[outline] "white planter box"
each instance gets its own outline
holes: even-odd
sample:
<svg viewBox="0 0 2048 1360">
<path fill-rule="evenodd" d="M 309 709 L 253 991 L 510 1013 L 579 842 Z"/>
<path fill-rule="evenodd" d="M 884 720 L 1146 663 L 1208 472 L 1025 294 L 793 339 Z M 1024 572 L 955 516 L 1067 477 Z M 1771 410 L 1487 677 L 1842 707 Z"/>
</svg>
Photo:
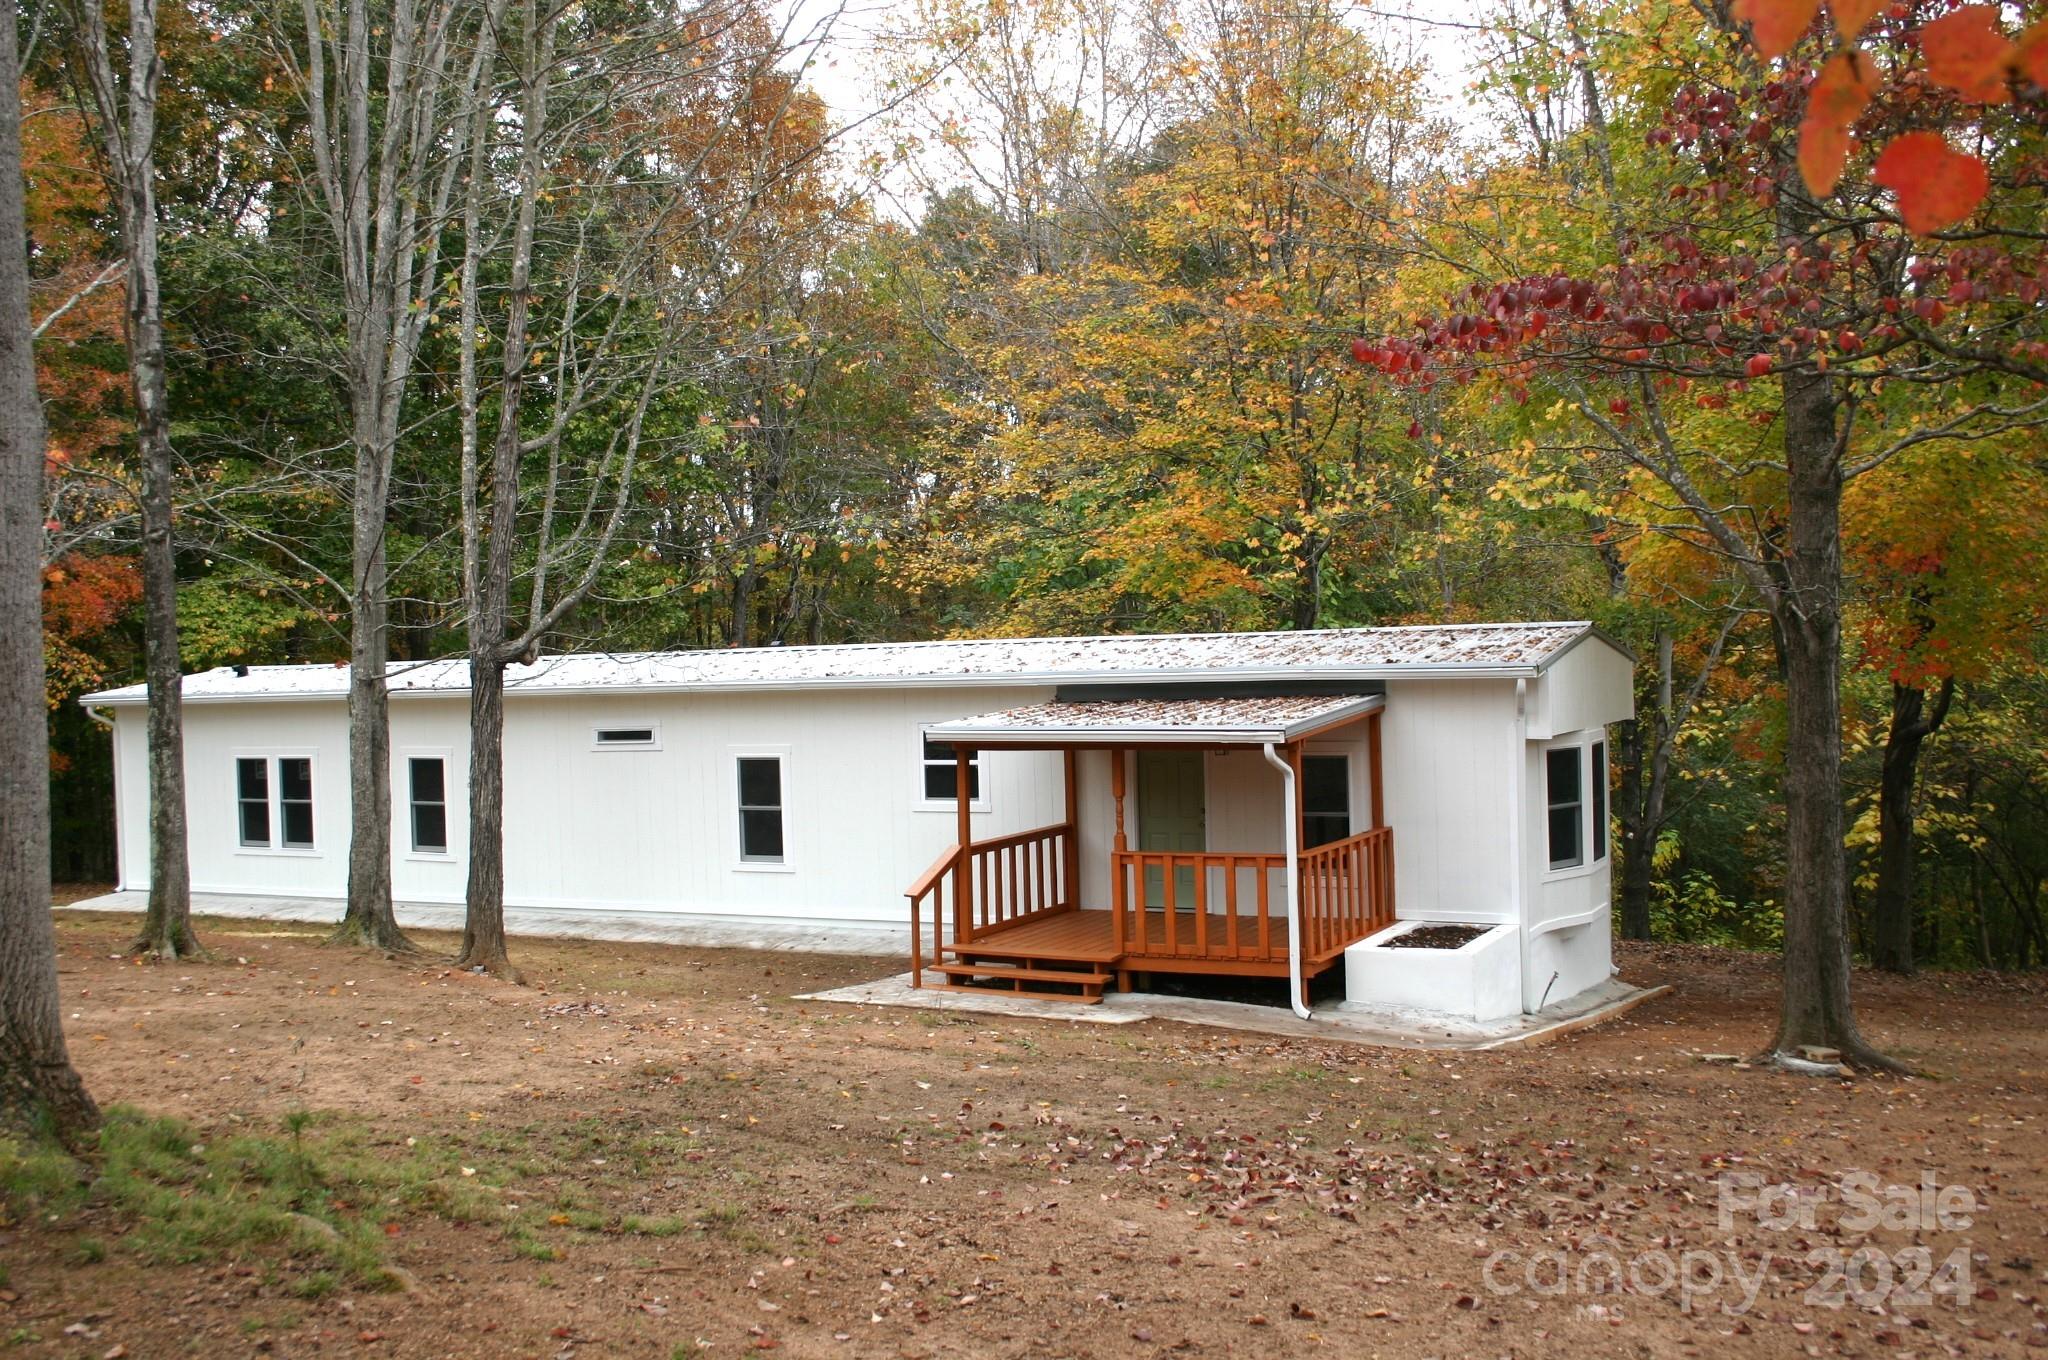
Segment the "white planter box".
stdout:
<svg viewBox="0 0 2048 1360">
<path fill-rule="evenodd" d="M 1519 952 L 1513 925 L 1495 925 L 1457 949 L 1389 948 L 1386 943 L 1417 928 L 1456 922 L 1402 921 L 1345 950 L 1346 1002 L 1368 1006 L 1423 1010 L 1480 1023 L 1493 1022 L 1521 1015 Z"/>
</svg>

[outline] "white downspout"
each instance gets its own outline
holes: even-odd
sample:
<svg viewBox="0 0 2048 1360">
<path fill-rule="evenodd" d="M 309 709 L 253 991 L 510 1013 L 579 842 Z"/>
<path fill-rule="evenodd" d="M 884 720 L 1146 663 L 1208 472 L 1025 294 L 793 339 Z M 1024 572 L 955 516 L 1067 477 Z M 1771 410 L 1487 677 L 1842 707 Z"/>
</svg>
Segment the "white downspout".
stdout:
<svg viewBox="0 0 2048 1360">
<path fill-rule="evenodd" d="M 1283 810 L 1287 895 L 1287 917 L 1289 952 L 1289 999 L 1292 1010 L 1301 1020 L 1313 1019 L 1313 1014 L 1303 999 L 1300 914 L 1300 887 L 1298 857 L 1298 832 L 1297 793 L 1294 770 L 1291 764 L 1278 756 L 1273 742 L 1263 744 L 1263 753 L 1267 762 L 1281 773 L 1283 784 Z"/>
<path fill-rule="evenodd" d="M 1530 952 L 1530 937 L 1525 885 L 1527 875 L 1525 837 L 1527 762 L 1527 680 L 1519 677 L 1516 681 L 1516 705 L 1513 753 L 1514 763 L 1509 786 L 1510 808 L 1508 845 L 1511 869 L 1509 895 L 1517 926 L 1521 1008 L 1526 1014 Z"/>
<path fill-rule="evenodd" d="M 89 705 L 81 705 L 82 710 L 90 720 L 110 731 L 115 730 L 115 720 L 96 707 Z"/>
</svg>

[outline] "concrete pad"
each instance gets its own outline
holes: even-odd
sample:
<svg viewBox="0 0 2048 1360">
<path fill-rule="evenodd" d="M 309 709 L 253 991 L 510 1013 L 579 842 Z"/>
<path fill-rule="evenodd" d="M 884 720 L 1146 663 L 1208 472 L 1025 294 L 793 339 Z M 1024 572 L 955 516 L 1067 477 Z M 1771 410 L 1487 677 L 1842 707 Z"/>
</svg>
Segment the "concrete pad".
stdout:
<svg viewBox="0 0 2048 1360">
<path fill-rule="evenodd" d="M 507 935 L 673 944 L 697 947 L 898 957 L 908 951 L 909 930 L 865 926 L 828 927 L 748 918 L 729 918 L 660 911 L 548 909 L 507 905 Z M 339 901 L 296 897 L 193 893 L 192 908 L 195 915 L 334 925 L 340 921 L 344 909 Z M 461 931 L 465 909 L 455 904 L 397 902 L 394 911 L 402 928 Z M 120 891 L 68 904 L 65 909 L 141 914 L 147 906 L 146 891 Z"/>
<path fill-rule="evenodd" d="M 1097 1006 L 988 992 L 985 996 L 956 991 L 912 988 L 906 972 L 895 977 L 799 996 L 797 1000 L 866 1005 L 885 1005 L 1013 1018 L 1052 1019 L 1081 1023 L 1122 1024 L 1151 1020 L 1202 1025 L 1280 1037 L 1412 1049 L 1477 1051 L 1540 1042 L 1609 1019 L 1669 991 L 1670 987 L 1638 988 L 1614 980 L 1534 1014 L 1489 1026 L 1425 1012 L 1340 1004 L 1319 1008 L 1307 1022 L 1285 1009 L 1246 1003 L 1141 993 L 1108 992 Z"/>
<path fill-rule="evenodd" d="M 1083 1004 L 989 991 L 980 995 L 958 991 L 914 988 L 908 972 L 899 975 L 815 993 L 797 995 L 794 1000 L 831 1002 L 865 1006 L 895 1006 L 938 1011 L 950 1011 L 1003 1017 L 1059 1020 L 1112 1025 L 1129 1024 L 1153 1018 L 1148 1011 L 1116 1003 L 1133 1000 L 1131 995 L 1110 995 L 1100 1004 Z"/>
</svg>

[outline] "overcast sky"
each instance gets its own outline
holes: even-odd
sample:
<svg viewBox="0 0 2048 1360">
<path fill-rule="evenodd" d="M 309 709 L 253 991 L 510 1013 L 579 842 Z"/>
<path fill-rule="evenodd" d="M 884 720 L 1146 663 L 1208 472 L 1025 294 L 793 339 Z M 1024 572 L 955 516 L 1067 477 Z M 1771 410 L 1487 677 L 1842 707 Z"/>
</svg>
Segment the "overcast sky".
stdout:
<svg viewBox="0 0 2048 1360">
<path fill-rule="evenodd" d="M 793 41 L 815 34 L 829 22 L 831 36 L 811 53 L 808 78 L 843 127 L 875 113 L 878 103 L 876 36 L 900 25 L 912 8 L 903 0 L 813 0 L 779 0 Z M 1477 122 L 1468 87 L 1474 75 L 1471 27 L 1481 9 L 1481 0 L 1359 0 L 1354 10 L 1362 23 L 1384 32 L 1391 44 L 1412 43 L 1416 57 L 1427 67 L 1429 85 L 1440 99 L 1440 113 L 1469 128 Z M 856 151 L 872 144 L 856 133 L 848 142 Z M 898 210 L 915 213 L 917 204 L 898 204 Z"/>
</svg>

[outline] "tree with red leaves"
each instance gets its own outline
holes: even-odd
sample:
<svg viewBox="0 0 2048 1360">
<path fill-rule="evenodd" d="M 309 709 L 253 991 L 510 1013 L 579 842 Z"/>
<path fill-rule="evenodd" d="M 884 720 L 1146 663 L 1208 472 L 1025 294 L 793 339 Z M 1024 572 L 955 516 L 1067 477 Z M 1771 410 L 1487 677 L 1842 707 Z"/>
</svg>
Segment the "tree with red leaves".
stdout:
<svg viewBox="0 0 2048 1360">
<path fill-rule="evenodd" d="M 1649 23 L 1654 62 L 1602 54 L 1571 0 L 1560 0 L 1582 100 L 1583 149 L 1602 180 L 1610 239 L 1597 267 L 1482 279 L 1404 332 L 1354 342 L 1353 357 L 1395 383 L 1426 390 L 1442 383 L 1497 382 L 1519 396 L 1554 394 L 1603 446 L 1617 451 L 1638 490 L 1644 531 L 1674 534 L 1728 563 L 1769 616 L 1785 699 L 1784 991 L 1773 1055 L 1790 1067 L 1822 1048 L 1869 1068 L 1894 1065 L 1862 1038 L 1851 1003 L 1842 780 L 1842 497 L 1847 480 L 1944 441 L 1980 441 L 2048 422 L 2048 341 L 2039 304 L 2048 280 L 2040 183 L 2044 100 L 2031 35 L 1986 43 L 1973 84 L 1939 41 L 1947 3 L 1832 4 L 1829 22 L 1814 23 L 1816 4 L 1705 4 Z M 1623 64 L 1656 192 L 1617 188 L 1616 146 L 1598 68 Z M 1754 443 L 1733 448 L 1729 424 L 1688 420 L 1696 408 L 1727 410 L 1734 404 Z M 1775 24 L 1778 9 L 1804 10 L 1788 35 Z"/>
</svg>

